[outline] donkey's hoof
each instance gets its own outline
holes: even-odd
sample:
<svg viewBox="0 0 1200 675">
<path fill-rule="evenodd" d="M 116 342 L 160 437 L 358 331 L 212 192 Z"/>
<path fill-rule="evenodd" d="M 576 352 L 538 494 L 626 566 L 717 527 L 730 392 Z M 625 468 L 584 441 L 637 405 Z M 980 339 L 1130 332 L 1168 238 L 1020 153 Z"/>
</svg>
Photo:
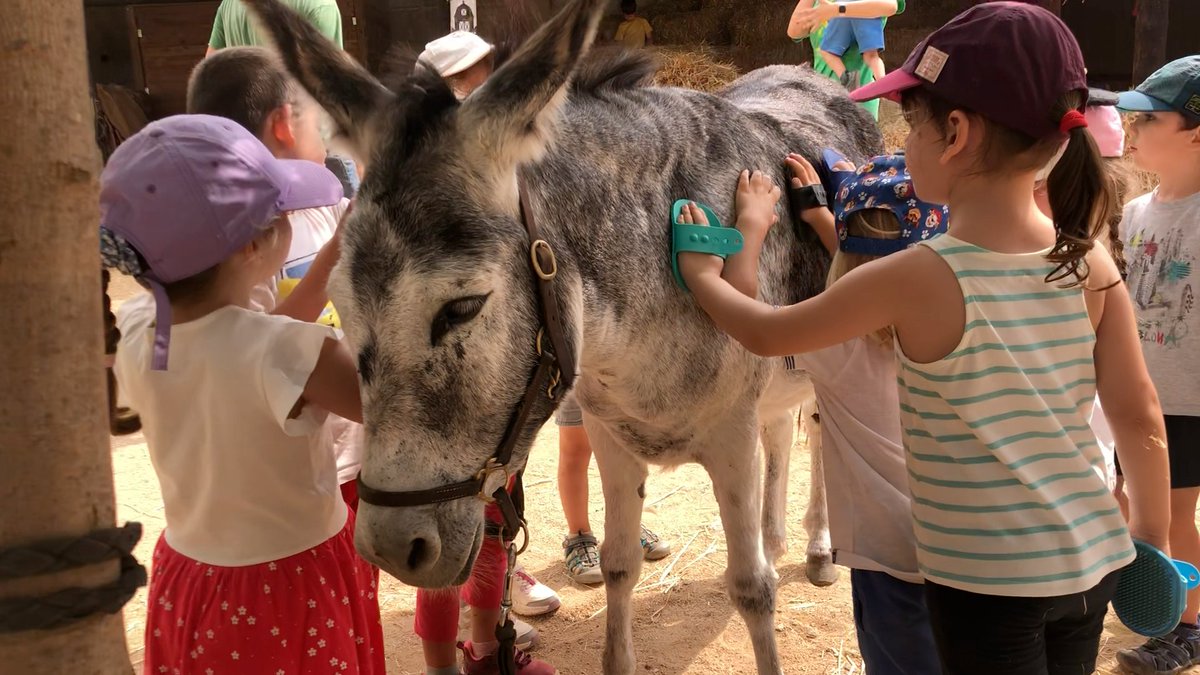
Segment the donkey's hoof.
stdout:
<svg viewBox="0 0 1200 675">
<path fill-rule="evenodd" d="M 820 587 L 827 587 L 833 585 L 838 579 L 840 575 L 838 568 L 834 565 L 830 554 L 819 555 L 815 554 L 808 554 L 806 562 L 806 576 L 813 585 Z"/>
</svg>

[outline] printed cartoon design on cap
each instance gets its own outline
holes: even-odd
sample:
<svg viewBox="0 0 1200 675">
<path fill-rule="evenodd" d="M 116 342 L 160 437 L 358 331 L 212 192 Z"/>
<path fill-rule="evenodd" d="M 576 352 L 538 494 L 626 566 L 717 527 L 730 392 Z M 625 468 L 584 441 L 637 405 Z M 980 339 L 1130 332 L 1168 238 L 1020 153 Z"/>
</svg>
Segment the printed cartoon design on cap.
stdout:
<svg viewBox="0 0 1200 675">
<path fill-rule="evenodd" d="M 948 220 L 948 207 L 917 200 L 903 155 L 886 155 L 873 158 L 855 172 L 833 170 L 832 166 L 843 157 L 827 150 L 824 154 L 825 167 L 838 186 L 837 198 L 832 207 L 841 250 L 845 252 L 881 256 L 902 250 L 946 231 Z M 890 210 L 901 223 L 898 239 L 881 239 L 848 235 L 848 216 L 858 211 L 873 208 Z"/>
</svg>

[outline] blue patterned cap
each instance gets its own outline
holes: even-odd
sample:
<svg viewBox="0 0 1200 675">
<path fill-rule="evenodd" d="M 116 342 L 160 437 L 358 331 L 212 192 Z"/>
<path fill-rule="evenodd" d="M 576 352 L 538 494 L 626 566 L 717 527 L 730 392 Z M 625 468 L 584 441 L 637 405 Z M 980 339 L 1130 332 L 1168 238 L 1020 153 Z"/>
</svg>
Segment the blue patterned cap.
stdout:
<svg viewBox="0 0 1200 675">
<path fill-rule="evenodd" d="M 873 256 L 884 256 L 907 248 L 948 230 L 948 207 L 917 200 L 903 154 L 878 156 L 869 160 L 856 171 L 832 171 L 834 154 L 826 151 L 825 160 L 833 183 L 837 186 L 831 201 L 841 251 Z M 884 209 L 893 212 L 900 223 L 900 236 L 894 240 L 853 236 L 848 235 L 847 222 L 850 214 L 869 209 Z"/>
</svg>

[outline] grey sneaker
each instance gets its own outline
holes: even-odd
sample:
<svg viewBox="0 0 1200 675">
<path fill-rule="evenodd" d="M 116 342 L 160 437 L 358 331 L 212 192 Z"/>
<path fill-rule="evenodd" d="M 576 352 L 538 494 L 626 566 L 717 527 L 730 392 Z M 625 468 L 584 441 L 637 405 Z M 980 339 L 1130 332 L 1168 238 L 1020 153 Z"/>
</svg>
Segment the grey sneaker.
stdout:
<svg viewBox="0 0 1200 675">
<path fill-rule="evenodd" d="M 1123 671 L 1132 675 L 1174 675 L 1200 662 L 1200 632 L 1194 628 L 1180 625 L 1171 632 L 1161 637 L 1152 638 L 1136 649 L 1122 650 L 1117 653 L 1116 659 Z"/>
<path fill-rule="evenodd" d="M 643 525 L 641 529 L 640 543 L 643 551 L 644 559 L 648 561 L 652 561 L 659 560 L 668 556 L 671 552 L 671 546 L 669 542 L 662 541 L 659 536 L 647 528 Z"/>
<path fill-rule="evenodd" d="M 578 583 L 593 585 L 603 583 L 603 576 L 600 566 L 600 558 L 597 539 L 589 532 L 581 532 L 565 539 L 563 545 L 566 571 L 569 577 Z"/>
<path fill-rule="evenodd" d="M 847 70 L 839 79 L 841 84 L 849 91 L 853 91 L 859 88 L 860 80 L 860 72 Z"/>
</svg>

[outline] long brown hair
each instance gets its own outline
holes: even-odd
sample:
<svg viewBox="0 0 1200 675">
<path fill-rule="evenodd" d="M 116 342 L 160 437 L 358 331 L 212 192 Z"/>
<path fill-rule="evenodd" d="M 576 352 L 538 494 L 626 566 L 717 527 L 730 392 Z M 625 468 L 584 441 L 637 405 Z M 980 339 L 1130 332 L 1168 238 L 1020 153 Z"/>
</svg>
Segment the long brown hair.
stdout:
<svg viewBox="0 0 1200 675">
<path fill-rule="evenodd" d="M 1056 265 L 1046 278 L 1047 283 L 1060 282 L 1067 287 L 1082 285 L 1087 280 L 1089 272 L 1085 258 L 1098 238 L 1106 234 L 1113 243 L 1117 236 L 1111 224 L 1115 213 L 1119 215 L 1114 183 L 1093 138 L 1084 126 L 1069 131 L 1065 150 L 1047 178 L 1047 192 L 1056 231 L 1056 242 L 1045 258 Z M 1017 170 L 1031 170 L 1045 165 L 1061 147 L 1062 137 L 1058 135 L 1037 139 L 1022 132 L 996 124 L 974 111 L 957 106 L 918 87 L 905 93 L 902 100 L 906 118 L 913 120 L 915 115 L 931 121 L 945 134 L 947 117 L 955 110 L 960 110 L 983 121 L 987 131 L 978 164 L 980 174 Z M 1048 113 L 1057 123 L 1070 110 L 1077 110 L 1083 102 L 1084 92 L 1073 91 L 1063 94 Z"/>
<path fill-rule="evenodd" d="M 848 236 L 878 239 L 899 239 L 901 226 L 895 214 L 889 210 L 878 208 L 872 208 L 853 212 L 847 217 L 846 228 Z M 833 258 L 827 277 L 827 287 L 832 285 L 840 278 L 854 269 L 880 257 L 838 250 Z M 894 340 L 894 329 L 888 325 L 867 336 L 880 344 L 890 346 Z"/>
</svg>

